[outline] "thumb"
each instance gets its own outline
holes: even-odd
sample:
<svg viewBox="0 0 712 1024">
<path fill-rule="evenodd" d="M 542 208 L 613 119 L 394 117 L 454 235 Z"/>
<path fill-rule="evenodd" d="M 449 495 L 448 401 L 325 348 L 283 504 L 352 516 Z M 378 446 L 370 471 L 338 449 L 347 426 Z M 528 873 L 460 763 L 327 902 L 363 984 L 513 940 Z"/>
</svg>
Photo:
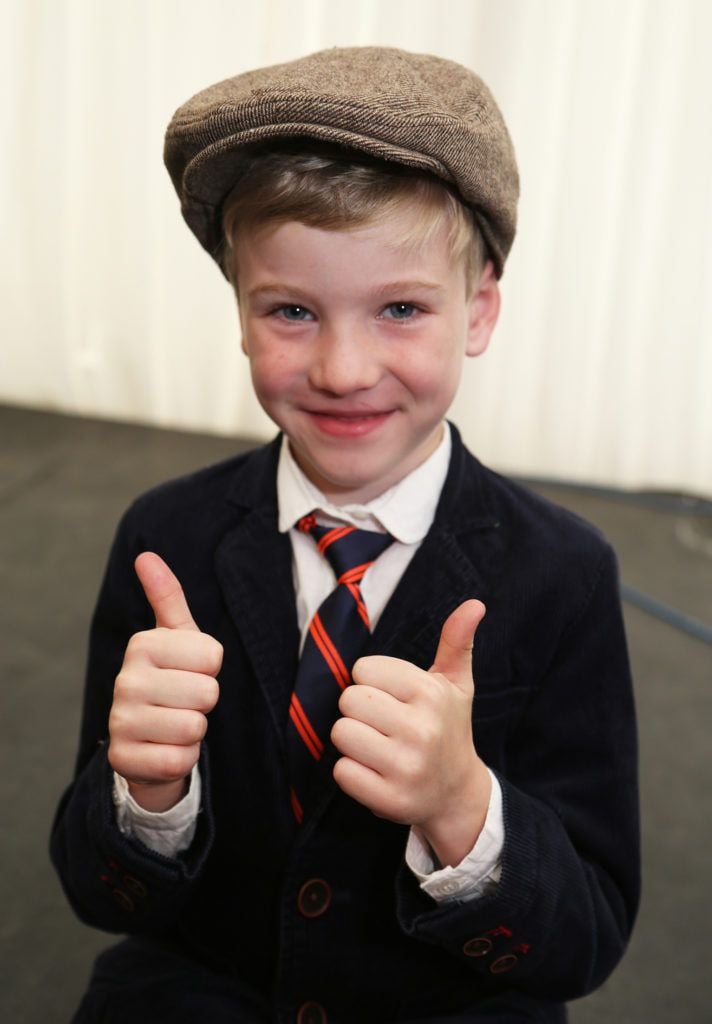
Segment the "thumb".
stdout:
<svg viewBox="0 0 712 1024">
<path fill-rule="evenodd" d="M 485 606 L 481 601 L 471 599 L 464 602 L 450 614 L 443 625 L 434 662 L 429 672 L 442 674 L 459 686 L 465 688 L 472 687 L 472 655 L 474 636 L 479 625 L 485 614 Z"/>
<path fill-rule="evenodd" d="M 187 603 L 181 584 L 166 563 L 157 554 L 150 552 L 142 552 L 135 561 L 135 570 L 147 598 L 155 615 L 156 627 L 199 631 Z"/>
</svg>

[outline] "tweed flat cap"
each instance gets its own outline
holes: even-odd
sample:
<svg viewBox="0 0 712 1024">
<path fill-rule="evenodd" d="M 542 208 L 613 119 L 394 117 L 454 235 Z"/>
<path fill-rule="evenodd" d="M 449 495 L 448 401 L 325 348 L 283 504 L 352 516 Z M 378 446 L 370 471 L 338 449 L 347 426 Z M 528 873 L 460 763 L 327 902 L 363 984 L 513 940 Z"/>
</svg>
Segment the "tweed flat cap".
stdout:
<svg viewBox="0 0 712 1024">
<path fill-rule="evenodd" d="M 489 90 L 477 75 L 453 61 L 381 46 L 327 49 L 294 61 L 243 73 L 202 90 L 175 112 L 165 136 L 164 160 L 181 202 L 183 217 L 202 245 L 219 263 L 222 246 L 221 210 L 223 202 L 238 177 L 242 152 L 246 145 L 267 140 L 300 137 L 336 143 L 383 160 L 430 172 L 449 183 L 473 210 L 499 277 L 515 234 L 518 175 L 512 144 L 501 114 Z"/>
</svg>

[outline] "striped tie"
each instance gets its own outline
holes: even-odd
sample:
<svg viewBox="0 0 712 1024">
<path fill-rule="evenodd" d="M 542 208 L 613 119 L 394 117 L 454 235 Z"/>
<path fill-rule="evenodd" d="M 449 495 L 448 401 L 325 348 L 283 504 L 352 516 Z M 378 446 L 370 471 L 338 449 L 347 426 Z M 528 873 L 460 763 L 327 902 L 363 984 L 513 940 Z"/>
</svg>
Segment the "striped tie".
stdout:
<svg viewBox="0 0 712 1024">
<path fill-rule="evenodd" d="M 327 558 L 336 575 L 337 585 L 315 613 L 306 636 L 291 700 L 287 730 L 287 746 L 291 775 L 290 793 L 293 812 L 298 823 L 302 822 L 315 776 L 315 768 L 325 752 L 331 729 L 337 717 L 340 693 L 351 683 L 351 670 L 370 633 L 369 616 L 361 595 L 360 583 L 370 565 L 393 542 L 390 535 L 361 530 L 349 525 L 331 528 L 318 526 L 313 514 L 299 520 L 298 528 L 313 535 L 320 553 Z"/>
</svg>

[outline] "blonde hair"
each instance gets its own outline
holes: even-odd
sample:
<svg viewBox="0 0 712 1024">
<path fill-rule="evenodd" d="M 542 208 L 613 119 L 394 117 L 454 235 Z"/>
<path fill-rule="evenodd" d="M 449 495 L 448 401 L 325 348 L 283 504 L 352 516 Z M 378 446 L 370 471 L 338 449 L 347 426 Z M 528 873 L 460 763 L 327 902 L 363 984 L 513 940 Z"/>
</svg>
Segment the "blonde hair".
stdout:
<svg viewBox="0 0 712 1024">
<path fill-rule="evenodd" d="M 447 242 L 454 264 L 462 263 L 469 293 L 479 276 L 485 259 L 484 241 L 472 213 L 446 184 L 432 175 L 400 165 L 369 158 L 363 154 L 315 143 L 305 152 L 303 141 L 295 140 L 270 149 L 253 148 L 242 163 L 240 176 L 225 200 L 222 213 L 223 241 L 222 265 L 226 276 L 235 285 L 235 238 L 250 229 L 295 220 L 308 226 L 329 230 L 357 228 L 375 220 L 394 216 L 406 209 L 418 213 L 413 229 L 394 239 L 397 244 L 423 246 L 445 226 L 447 230 Z"/>
</svg>

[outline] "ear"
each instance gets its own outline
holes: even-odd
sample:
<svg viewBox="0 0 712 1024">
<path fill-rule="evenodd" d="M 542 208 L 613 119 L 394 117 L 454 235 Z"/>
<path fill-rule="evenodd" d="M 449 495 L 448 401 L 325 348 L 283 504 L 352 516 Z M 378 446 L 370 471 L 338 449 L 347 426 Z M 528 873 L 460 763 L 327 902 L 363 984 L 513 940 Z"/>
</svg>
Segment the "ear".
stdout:
<svg viewBox="0 0 712 1024">
<path fill-rule="evenodd" d="M 244 355 L 249 357 L 249 350 L 246 335 L 244 330 L 241 330 L 240 335 L 240 339 L 241 349 Z"/>
<path fill-rule="evenodd" d="M 474 357 L 482 354 L 487 348 L 490 338 L 498 319 L 501 301 L 499 286 L 492 261 L 487 261 L 478 281 L 468 302 L 468 313 L 466 355 Z"/>
<path fill-rule="evenodd" d="M 241 347 L 244 354 L 249 356 L 249 353 L 246 338 L 245 325 L 243 319 L 238 289 L 235 287 L 235 293 L 236 303 L 240 333 Z"/>
</svg>

